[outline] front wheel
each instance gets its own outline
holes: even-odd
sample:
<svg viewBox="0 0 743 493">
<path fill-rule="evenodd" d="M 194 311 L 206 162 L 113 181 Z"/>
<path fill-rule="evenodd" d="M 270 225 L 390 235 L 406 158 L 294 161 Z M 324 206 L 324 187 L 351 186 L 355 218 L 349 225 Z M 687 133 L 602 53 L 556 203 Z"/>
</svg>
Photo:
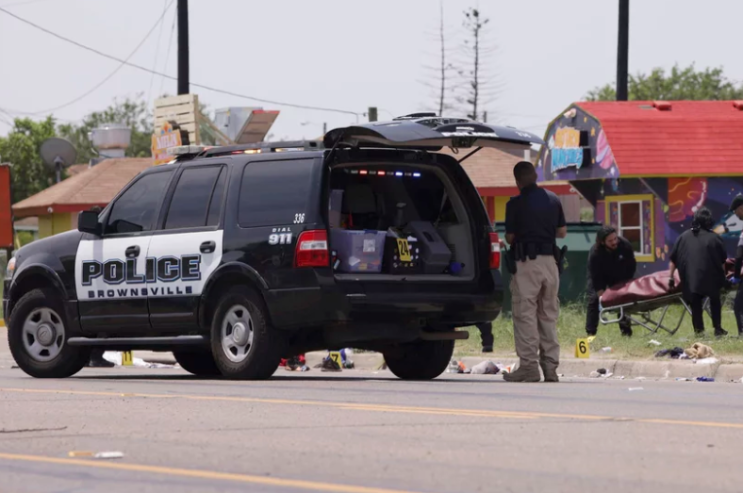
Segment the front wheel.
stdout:
<svg viewBox="0 0 743 493">
<path fill-rule="evenodd" d="M 454 340 L 444 340 L 442 341 L 419 341 L 393 346 L 383 352 L 386 364 L 392 373 L 401 379 L 410 380 L 431 380 L 442 374 L 450 363 L 454 348 Z"/>
<path fill-rule="evenodd" d="M 64 312 L 64 307 L 56 291 L 36 289 L 25 294 L 19 301 L 13 310 L 9 321 L 8 332 L 8 342 L 11 353 L 20 369 L 29 375 L 38 378 L 63 378 L 71 376 L 78 372 L 89 362 L 90 348 L 74 347 L 67 344 L 67 323 Z"/>
<path fill-rule="evenodd" d="M 234 287 L 222 295 L 213 318 L 211 332 L 212 351 L 216 365 L 222 374 L 227 378 L 256 380 L 270 378 L 278 367 L 284 350 L 284 339 L 281 333 L 269 325 L 262 298 L 253 290 L 243 287 Z"/>
</svg>

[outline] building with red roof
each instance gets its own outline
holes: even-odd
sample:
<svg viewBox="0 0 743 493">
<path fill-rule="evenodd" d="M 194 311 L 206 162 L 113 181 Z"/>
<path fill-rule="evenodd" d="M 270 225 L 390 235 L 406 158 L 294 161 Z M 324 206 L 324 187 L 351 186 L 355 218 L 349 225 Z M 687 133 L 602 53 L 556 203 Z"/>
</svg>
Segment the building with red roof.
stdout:
<svg viewBox="0 0 743 493">
<path fill-rule="evenodd" d="M 743 101 L 631 101 L 627 102 L 579 102 L 571 105 L 550 123 L 536 163 L 541 181 L 566 180 L 595 207 L 595 220 L 613 226 L 634 245 L 639 264 L 638 275 L 667 267 L 669 252 L 677 237 L 690 226 L 693 213 L 703 206 L 711 210 L 717 219 L 716 232 L 722 236 L 732 256 L 743 225 L 728 209 L 732 198 L 743 191 Z"/>
<path fill-rule="evenodd" d="M 479 192 L 490 218 L 494 222 L 505 222 L 505 206 L 510 198 L 519 194 L 513 175 L 513 167 L 520 161 L 526 160 L 534 163 L 537 154 L 529 147 L 515 144 L 504 144 L 496 148 L 483 148 L 461 163 L 466 172 Z M 557 181 L 541 184 L 545 188 L 550 190 L 558 196 L 562 204 L 568 222 L 580 222 L 581 208 L 590 207 L 571 186 L 567 181 Z M 455 156 L 451 150 L 444 148 L 441 153 L 451 155 L 456 159 L 461 159 L 464 154 Z"/>
</svg>

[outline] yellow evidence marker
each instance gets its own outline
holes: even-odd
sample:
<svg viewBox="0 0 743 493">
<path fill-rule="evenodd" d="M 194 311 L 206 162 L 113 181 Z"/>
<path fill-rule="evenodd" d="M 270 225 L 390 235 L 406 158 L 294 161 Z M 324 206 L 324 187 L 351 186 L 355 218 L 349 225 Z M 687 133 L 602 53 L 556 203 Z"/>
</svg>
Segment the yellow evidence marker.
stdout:
<svg viewBox="0 0 743 493">
<path fill-rule="evenodd" d="M 123 352 L 122 353 L 122 366 L 132 366 L 133 364 L 133 356 L 132 351 L 125 351 Z"/>
<path fill-rule="evenodd" d="M 339 368 L 342 368 L 342 356 L 340 352 L 338 351 L 331 351 L 329 354 L 330 358 L 337 364 Z"/>
<path fill-rule="evenodd" d="M 585 359 L 590 357 L 590 343 L 588 338 L 584 338 L 582 339 L 577 339 L 575 349 L 575 358 Z"/>
</svg>

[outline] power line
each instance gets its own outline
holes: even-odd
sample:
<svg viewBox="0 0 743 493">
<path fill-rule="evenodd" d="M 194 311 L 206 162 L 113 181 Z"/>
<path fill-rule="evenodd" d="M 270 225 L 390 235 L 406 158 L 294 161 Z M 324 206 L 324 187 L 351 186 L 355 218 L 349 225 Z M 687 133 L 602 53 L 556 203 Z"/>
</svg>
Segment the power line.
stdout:
<svg viewBox="0 0 743 493">
<path fill-rule="evenodd" d="M 153 73 L 172 80 L 177 80 L 177 78 L 127 61 L 83 44 L 49 30 L 0 7 L 0 11 L 15 18 L 20 21 L 57 38 L 103 57 L 113 60 L 148 73 Z M 353 115 L 359 117 L 361 113 L 346 110 L 282 102 L 249 96 L 221 89 L 206 85 L 191 82 L 191 86 L 198 87 L 207 90 L 257 102 L 301 109 L 322 111 Z"/>
<path fill-rule="evenodd" d="M 94 92 L 114 76 L 136 53 L 159 25 L 161 25 L 167 11 L 174 2 L 176 0 L 171 0 L 170 4 L 168 4 L 162 14 L 156 22 L 134 49 L 117 67 L 102 80 L 86 92 L 76 98 L 61 105 L 51 108 L 27 114 L 34 116 L 47 113 L 50 113 L 69 106 L 83 99 Z"/>
<path fill-rule="evenodd" d="M 172 42 L 174 37 L 177 18 L 177 11 L 173 16 L 173 21 L 172 23 L 170 37 L 167 50 L 163 68 L 163 72 L 167 71 L 167 67 L 171 50 Z M 163 89 L 165 78 L 161 76 L 161 82 L 159 94 L 162 95 L 163 93 Z"/>
<path fill-rule="evenodd" d="M 158 35 L 156 47 L 155 52 L 155 57 L 153 63 L 153 72 L 157 65 L 158 58 L 159 52 L 159 48 L 163 30 L 164 23 L 162 18 L 159 22 L 160 28 Z M 146 103 L 149 105 L 153 83 L 155 78 L 155 74 L 153 73 L 151 78 L 147 96 Z M 168 9 L 167 0 L 163 0 L 163 18 Z"/>
</svg>

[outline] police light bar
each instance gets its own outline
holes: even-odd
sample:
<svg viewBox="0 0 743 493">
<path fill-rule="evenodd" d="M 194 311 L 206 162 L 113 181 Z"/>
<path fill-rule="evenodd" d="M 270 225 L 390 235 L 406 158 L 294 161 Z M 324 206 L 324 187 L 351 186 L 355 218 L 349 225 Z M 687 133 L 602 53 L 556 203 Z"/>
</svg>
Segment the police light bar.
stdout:
<svg viewBox="0 0 743 493">
<path fill-rule="evenodd" d="M 210 146 L 192 145 L 185 145 L 181 146 L 172 147 L 167 149 L 167 153 L 174 156 L 194 154 L 197 154 L 211 148 Z"/>
</svg>

